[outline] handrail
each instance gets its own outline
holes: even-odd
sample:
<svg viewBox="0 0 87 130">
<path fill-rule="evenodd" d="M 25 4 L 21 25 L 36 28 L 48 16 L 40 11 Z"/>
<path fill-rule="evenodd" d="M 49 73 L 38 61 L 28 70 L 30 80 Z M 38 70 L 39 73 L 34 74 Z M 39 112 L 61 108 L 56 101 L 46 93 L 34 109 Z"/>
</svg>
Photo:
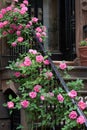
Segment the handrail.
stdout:
<svg viewBox="0 0 87 130">
<path fill-rule="evenodd" d="M 69 93 L 69 90 L 65 82 L 57 68 L 50 57 L 49 55 L 48 58 L 48 59 L 50 63 L 51 67 L 55 74 L 57 79 L 58 79 L 66 92 Z M 79 113 L 79 115 L 84 117 L 85 119 L 85 125 L 87 128 L 87 119 L 82 110 L 78 107 L 77 102 L 73 99 L 71 99 L 72 103 L 75 105 L 76 105 L 78 113 Z M 38 43 L 38 44 L 40 48 L 44 55 L 48 55 L 47 54 L 45 50 L 43 45 L 39 42 Z"/>
</svg>

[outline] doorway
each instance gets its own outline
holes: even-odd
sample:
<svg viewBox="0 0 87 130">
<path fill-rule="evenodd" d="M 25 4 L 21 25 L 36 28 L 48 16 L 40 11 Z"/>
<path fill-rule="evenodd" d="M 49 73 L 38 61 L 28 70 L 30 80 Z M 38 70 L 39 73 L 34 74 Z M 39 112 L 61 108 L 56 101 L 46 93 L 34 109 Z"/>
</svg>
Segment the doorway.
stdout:
<svg viewBox="0 0 87 130">
<path fill-rule="evenodd" d="M 42 0 L 31 0 L 30 3 L 31 3 L 30 12 L 32 16 L 35 16 L 39 18 L 39 21 L 43 23 L 47 28 L 47 39 L 44 45 L 46 50 L 47 50 L 52 53 L 52 59 L 55 60 L 68 60 L 66 61 L 74 60 L 76 56 L 76 51 L 75 34 L 75 0 Z"/>
<path fill-rule="evenodd" d="M 55 60 L 73 60 L 76 56 L 75 33 L 75 0 L 45 0 L 47 1 L 43 1 L 43 22 L 46 26 L 47 27 L 48 39 L 45 45 L 49 52 L 50 51 L 52 54 L 52 59 Z"/>
</svg>

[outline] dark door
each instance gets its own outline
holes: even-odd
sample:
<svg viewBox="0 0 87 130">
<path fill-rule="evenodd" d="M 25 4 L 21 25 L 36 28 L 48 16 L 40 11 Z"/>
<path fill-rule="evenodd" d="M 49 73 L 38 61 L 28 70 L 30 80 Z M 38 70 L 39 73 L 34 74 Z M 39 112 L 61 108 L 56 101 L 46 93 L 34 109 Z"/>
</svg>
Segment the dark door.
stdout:
<svg viewBox="0 0 87 130">
<path fill-rule="evenodd" d="M 75 0 L 54 0 L 54 4 L 51 0 L 50 1 L 46 0 L 49 4 L 49 11 L 47 12 L 49 16 L 46 17 L 47 20 L 47 18 L 49 19 L 48 36 L 48 43 L 45 44 L 48 44 L 48 50 L 51 51 L 52 55 L 52 59 L 55 60 L 72 60 L 76 57 L 76 53 L 75 38 Z M 40 22 L 42 22 L 44 25 L 43 20 L 43 5 L 45 1 L 41 0 L 31 0 L 29 1 L 31 5 L 29 9 L 30 14 L 39 18 Z M 53 20 L 54 18 L 54 22 Z M 45 6 L 44 7 L 45 9 Z"/>
<path fill-rule="evenodd" d="M 59 18 L 60 16 L 59 23 L 59 28 L 60 26 L 59 31 L 59 38 L 60 50 L 63 56 L 62 59 L 65 60 L 73 60 L 76 56 L 76 52 L 75 37 L 75 0 L 59 0 Z"/>
</svg>

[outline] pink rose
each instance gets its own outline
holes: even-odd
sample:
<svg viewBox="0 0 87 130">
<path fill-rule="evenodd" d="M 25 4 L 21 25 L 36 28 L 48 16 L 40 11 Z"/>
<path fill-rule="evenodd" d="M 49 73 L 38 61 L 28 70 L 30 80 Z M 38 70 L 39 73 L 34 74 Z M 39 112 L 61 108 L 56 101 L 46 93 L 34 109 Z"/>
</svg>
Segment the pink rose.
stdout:
<svg viewBox="0 0 87 130">
<path fill-rule="evenodd" d="M 25 28 L 30 28 L 30 24 L 27 24 Z"/>
<path fill-rule="evenodd" d="M 14 47 L 17 45 L 16 41 L 15 43 L 14 41 L 11 45 Z"/>
<path fill-rule="evenodd" d="M 17 31 L 16 33 L 18 37 L 19 36 L 21 35 L 21 31 Z"/>
<path fill-rule="evenodd" d="M 27 108 L 29 105 L 29 101 L 26 100 L 22 100 L 24 101 L 20 101 L 22 102 L 20 103 L 23 108 Z"/>
<path fill-rule="evenodd" d="M 37 23 L 38 22 L 38 18 L 34 17 L 33 16 L 32 21 L 33 23 Z"/>
<path fill-rule="evenodd" d="M 29 51 L 28 52 L 32 54 L 37 54 L 37 50 L 29 49 Z"/>
<path fill-rule="evenodd" d="M 6 9 L 6 11 L 11 11 L 12 9 L 11 5 L 10 7 L 9 5 Z"/>
<path fill-rule="evenodd" d="M 67 67 L 66 63 L 60 63 L 59 68 L 63 70 L 67 68 Z"/>
<path fill-rule="evenodd" d="M 26 0 L 24 0 L 23 3 L 28 6 L 28 1 Z"/>
<path fill-rule="evenodd" d="M 5 27 L 3 26 L 3 22 L 0 22 L 0 28 L 1 28 Z"/>
<path fill-rule="evenodd" d="M 22 42 L 23 41 L 23 37 L 18 37 L 17 40 L 18 42 Z"/>
<path fill-rule="evenodd" d="M 20 12 L 21 15 L 24 15 L 26 12 L 26 10 L 21 9 Z"/>
<path fill-rule="evenodd" d="M 3 23 L 3 27 L 4 26 L 8 25 L 9 22 L 8 21 L 4 21 Z"/>
<path fill-rule="evenodd" d="M 43 62 L 44 58 L 42 55 L 38 55 L 37 57 L 36 55 L 36 62 L 40 63 Z"/>
<path fill-rule="evenodd" d="M 80 124 L 86 123 L 85 122 L 85 118 L 83 116 L 79 116 L 77 119 L 77 123 Z"/>
<path fill-rule="evenodd" d="M 3 36 L 6 36 L 8 33 L 9 32 L 3 31 Z"/>
<path fill-rule="evenodd" d="M 46 32 L 42 32 L 42 34 L 41 35 L 45 37 L 46 37 Z"/>
<path fill-rule="evenodd" d="M 25 7 L 25 4 L 21 3 L 23 4 L 20 4 L 20 6 L 21 8 Z"/>
<path fill-rule="evenodd" d="M 77 96 L 77 92 L 75 90 L 71 90 L 68 94 L 71 98 L 75 98 Z"/>
<path fill-rule="evenodd" d="M 33 98 L 31 99 L 36 98 L 37 94 L 36 92 L 30 92 L 29 94 L 30 98 Z"/>
<path fill-rule="evenodd" d="M 36 29 L 36 33 L 37 32 L 41 33 L 42 31 L 43 30 L 39 27 L 37 27 Z"/>
<path fill-rule="evenodd" d="M 53 74 L 52 72 L 46 72 L 46 77 L 50 80 L 52 78 Z"/>
<path fill-rule="evenodd" d="M 24 11 L 28 11 L 28 9 L 25 5 L 24 8 L 23 6 L 21 10 Z"/>
<path fill-rule="evenodd" d="M 12 101 L 8 101 L 10 102 L 7 102 L 7 107 L 10 109 L 14 108 L 14 103 Z"/>
<path fill-rule="evenodd" d="M 32 26 L 32 21 L 29 21 L 29 25 Z"/>
<path fill-rule="evenodd" d="M 25 66 L 24 63 L 20 63 L 19 66 L 20 67 L 24 67 Z"/>
<path fill-rule="evenodd" d="M 86 103 L 82 101 L 79 101 L 78 104 L 79 108 L 83 110 L 86 108 Z"/>
<path fill-rule="evenodd" d="M 44 40 L 40 37 L 38 38 L 39 42 L 42 42 Z"/>
<path fill-rule="evenodd" d="M 42 95 L 41 94 L 40 98 L 42 101 L 45 100 L 45 97 Z"/>
<path fill-rule="evenodd" d="M 43 87 L 39 85 L 35 85 L 37 86 L 34 86 L 34 91 L 36 92 L 40 92 L 40 89 Z"/>
<path fill-rule="evenodd" d="M 20 72 L 16 72 L 14 73 L 15 77 L 20 77 L 21 73 Z"/>
<path fill-rule="evenodd" d="M 23 62 L 24 66 L 30 66 L 32 63 L 29 57 L 25 57 L 25 61 Z"/>
<path fill-rule="evenodd" d="M 49 60 L 45 60 L 42 62 L 46 65 L 49 65 L 50 64 Z"/>
<path fill-rule="evenodd" d="M 63 96 L 61 94 L 57 95 L 57 97 L 58 101 L 62 103 L 64 100 Z"/>
<path fill-rule="evenodd" d="M 4 8 L 0 10 L 2 11 L 1 12 L 3 15 L 6 14 L 6 9 Z"/>
<path fill-rule="evenodd" d="M 42 26 L 42 30 L 45 31 L 46 31 L 46 26 Z"/>
<path fill-rule="evenodd" d="M 52 97 L 54 96 L 54 93 L 52 92 L 47 93 Z"/>
<path fill-rule="evenodd" d="M 39 38 L 41 37 L 41 34 L 38 32 L 36 32 L 36 37 Z"/>
<path fill-rule="evenodd" d="M 0 19 L 4 18 L 3 17 L 3 14 L 0 14 Z"/>
<path fill-rule="evenodd" d="M 18 30 L 24 29 L 23 28 L 23 26 L 21 24 L 18 26 Z"/>
<path fill-rule="evenodd" d="M 77 114 L 76 111 L 72 111 L 71 113 L 70 111 L 69 118 L 72 119 L 76 119 L 77 118 Z"/>
</svg>

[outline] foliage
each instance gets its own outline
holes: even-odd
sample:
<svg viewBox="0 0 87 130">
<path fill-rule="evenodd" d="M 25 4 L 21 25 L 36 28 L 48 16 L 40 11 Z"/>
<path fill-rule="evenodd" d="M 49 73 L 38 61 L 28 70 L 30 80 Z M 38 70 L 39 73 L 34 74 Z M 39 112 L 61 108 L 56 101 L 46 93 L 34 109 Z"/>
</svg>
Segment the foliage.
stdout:
<svg viewBox="0 0 87 130">
<path fill-rule="evenodd" d="M 80 42 L 80 46 L 87 46 L 87 38 L 85 39 Z"/>
</svg>

